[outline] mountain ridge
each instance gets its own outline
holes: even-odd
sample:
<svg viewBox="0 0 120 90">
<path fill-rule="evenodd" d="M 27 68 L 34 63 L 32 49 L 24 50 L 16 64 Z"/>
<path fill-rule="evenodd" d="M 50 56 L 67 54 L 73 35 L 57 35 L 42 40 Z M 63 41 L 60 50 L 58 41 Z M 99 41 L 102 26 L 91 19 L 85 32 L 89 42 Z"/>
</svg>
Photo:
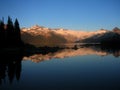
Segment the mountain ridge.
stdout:
<svg viewBox="0 0 120 90">
<path fill-rule="evenodd" d="M 103 29 L 102 29 L 95 31 L 79 31 L 71 30 L 60 28 L 54 29 L 56 28 L 51 29 L 53 28 L 47 28 L 42 26 L 36 25 L 33 26 L 29 28 L 23 28 L 21 29 L 22 39 L 25 43 L 28 43 L 38 47 L 43 46 L 57 46 L 61 44 L 69 43 L 80 42 L 85 42 L 93 40 L 93 42 L 96 42 L 98 38 L 98 37 L 102 37 L 103 36 L 107 33 L 115 33 L 119 34 L 120 30 L 120 29 L 116 27 L 111 31 Z"/>
</svg>

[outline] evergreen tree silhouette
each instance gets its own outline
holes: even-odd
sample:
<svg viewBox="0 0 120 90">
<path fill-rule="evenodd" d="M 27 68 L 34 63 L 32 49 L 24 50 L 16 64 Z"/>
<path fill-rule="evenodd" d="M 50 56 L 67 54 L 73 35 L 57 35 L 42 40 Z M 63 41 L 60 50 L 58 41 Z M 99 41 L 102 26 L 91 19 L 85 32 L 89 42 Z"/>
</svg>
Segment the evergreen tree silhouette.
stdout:
<svg viewBox="0 0 120 90">
<path fill-rule="evenodd" d="M 8 48 L 23 47 L 24 44 L 21 39 L 21 33 L 19 23 L 17 19 L 15 19 L 14 25 L 10 16 L 8 16 L 8 19 L 7 24 L 4 24 L 4 17 L 1 21 L 0 19 L 0 48 L 4 48 L 2 47 Z"/>
<path fill-rule="evenodd" d="M 0 47 L 4 46 L 5 37 L 4 33 L 5 35 L 4 31 L 5 33 L 4 26 L 4 21 L 2 20 L 0 20 L 0 40 L 1 44 L 0 42 Z"/>
<path fill-rule="evenodd" d="M 8 47 L 10 47 L 14 46 L 13 42 L 14 44 L 14 29 L 12 19 L 8 16 L 7 29 L 7 43 Z"/>
<path fill-rule="evenodd" d="M 18 20 L 16 18 L 14 25 L 15 35 L 14 39 L 15 37 L 15 42 L 17 46 L 21 45 L 21 41 L 22 43 L 21 38 L 21 34 L 19 24 Z"/>
</svg>

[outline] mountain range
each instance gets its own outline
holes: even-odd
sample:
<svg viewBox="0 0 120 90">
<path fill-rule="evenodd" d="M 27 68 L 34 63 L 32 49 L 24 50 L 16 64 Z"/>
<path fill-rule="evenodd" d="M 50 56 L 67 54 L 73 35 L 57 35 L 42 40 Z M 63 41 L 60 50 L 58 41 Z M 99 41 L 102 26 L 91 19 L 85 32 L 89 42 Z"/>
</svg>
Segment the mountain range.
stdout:
<svg viewBox="0 0 120 90">
<path fill-rule="evenodd" d="M 120 29 L 116 27 L 112 30 L 111 31 L 109 30 L 102 29 L 95 31 L 83 31 L 71 30 L 59 28 L 57 29 L 47 28 L 42 26 L 36 25 L 34 26 L 33 26 L 29 28 L 22 28 L 21 31 L 21 37 L 24 42 L 35 46 L 37 47 L 46 46 L 57 46 L 68 43 L 76 43 L 74 42 L 81 43 L 101 43 L 102 41 L 117 40 L 119 43 L 120 41 Z"/>
</svg>

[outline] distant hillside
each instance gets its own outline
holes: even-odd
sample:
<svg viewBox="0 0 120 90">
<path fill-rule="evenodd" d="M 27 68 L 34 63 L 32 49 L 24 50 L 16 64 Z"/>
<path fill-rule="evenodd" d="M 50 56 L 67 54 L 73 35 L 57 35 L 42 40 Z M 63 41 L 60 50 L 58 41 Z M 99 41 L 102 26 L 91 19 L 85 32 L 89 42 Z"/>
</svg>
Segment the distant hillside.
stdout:
<svg viewBox="0 0 120 90">
<path fill-rule="evenodd" d="M 117 35 L 119 31 L 118 28 L 116 28 L 112 31 L 105 30 L 103 29 L 96 31 L 86 32 L 88 31 L 77 31 L 73 30 L 61 29 L 53 29 L 40 26 L 36 25 L 30 28 L 22 28 L 21 32 L 22 38 L 22 40 L 26 43 L 31 44 L 38 47 L 43 46 L 56 46 L 67 43 L 72 43 L 76 42 L 83 43 L 97 43 L 102 42 L 100 41 L 111 37 L 111 36 L 115 36 L 113 34 L 117 33 Z"/>
<path fill-rule="evenodd" d="M 120 29 L 116 28 L 115 28 L 111 31 L 107 31 L 106 33 L 102 34 L 97 34 L 87 38 L 84 39 L 80 42 L 89 43 L 95 43 L 108 44 L 113 44 L 111 45 L 116 44 L 120 44 Z"/>
</svg>

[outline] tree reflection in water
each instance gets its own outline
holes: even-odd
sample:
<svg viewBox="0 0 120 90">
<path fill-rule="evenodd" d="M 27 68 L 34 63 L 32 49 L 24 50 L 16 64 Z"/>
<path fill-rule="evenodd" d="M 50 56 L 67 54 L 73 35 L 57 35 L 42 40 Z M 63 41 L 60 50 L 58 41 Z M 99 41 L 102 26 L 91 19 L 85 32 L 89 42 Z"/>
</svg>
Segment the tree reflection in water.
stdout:
<svg viewBox="0 0 120 90">
<path fill-rule="evenodd" d="M 9 78 L 9 82 L 12 83 L 15 77 L 19 82 L 21 71 L 21 61 L 23 57 L 23 55 L 19 53 L 20 54 L 0 54 L 0 59 L 1 57 L 0 64 L 0 83 L 1 85 L 7 76 Z"/>
</svg>

